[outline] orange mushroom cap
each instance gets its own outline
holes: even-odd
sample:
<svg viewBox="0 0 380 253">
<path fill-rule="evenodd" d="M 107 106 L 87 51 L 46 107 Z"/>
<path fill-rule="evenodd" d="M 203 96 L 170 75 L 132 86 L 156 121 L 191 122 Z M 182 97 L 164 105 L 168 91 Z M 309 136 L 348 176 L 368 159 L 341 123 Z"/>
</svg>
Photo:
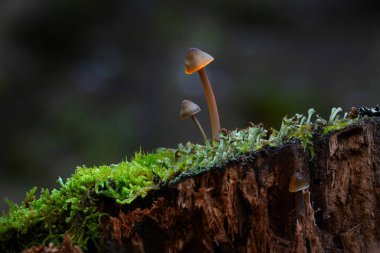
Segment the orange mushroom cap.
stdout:
<svg viewBox="0 0 380 253">
<path fill-rule="evenodd" d="M 292 177 L 289 186 L 289 192 L 297 192 L 308 188 L 309 187 L 309 183 L 307 178 L 300 172 L 295 172 Z"/>
<path fill-rule="evenodd" d="M 185 73 L 187 74 L 191 74 L 203 68 L 215 59 L 212 56 L 196 48 L 189 48 L 187 53 L 185 57 Z"/>
</svg>

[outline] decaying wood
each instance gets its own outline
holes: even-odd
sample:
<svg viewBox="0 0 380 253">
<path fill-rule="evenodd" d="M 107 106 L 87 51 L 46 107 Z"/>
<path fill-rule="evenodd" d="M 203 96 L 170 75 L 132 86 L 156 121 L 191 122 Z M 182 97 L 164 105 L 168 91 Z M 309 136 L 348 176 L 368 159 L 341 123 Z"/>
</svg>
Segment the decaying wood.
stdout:
<svg viewBox="0 0 380 253">
<path fill-rule="evenodd" d="M 47 247 L 42 245 L 38 246 L 32 246 L 32 247 L 28 249 L 23 251 L 23 253 L 83 253 L 83 252 L 78 246 L 74 246 L 71 239 L 69 235 L 65 234 L 62 247 L 54 246 L 52 242 Z"/>
<path fill-rule="evenodd" d="M 379 240 L 380 218 L 379 210 L 380 196 L 380 124 L 374 117 L 363 123 L 332 134 L 327 138 L 316 138 L 314 145 L 317 155 L 312 159 L 297 143 L 289 144 L 277 149 L 269 149 L 253 154 L 243 156 L 238 162 L 230 163 L 224 168 L 213 170 L 204 174 L 185 179 L 170 187 L 166 194 L 158 195 L 147 208 L 123 210 L 104 223 L 103 239 L 106 245 L 112 245 L 114 252 L 362 252 L 375 251 Z M 310 177 L 310 190 L 305 192 L 306 216 L 296 218 L 294 193 L 287 191 L 291 176 L 296 170 Z"/>
<path fill-rule="evenodd" d="M 317 136 L 314 141 L 315 155 L 312 159 L 298 143 L 289 143 L 279 148 L 269 148 L 259 152 L 242 156 L 238 161 L 232 162 L 222 168 L 214 169 L 206 173 L 184 179 L 161 190 L 133 205 L 121 207 L 106 205 L 100 207 L 105 211 L 112 212 L 111 216 L 102 219 L 102 252 L 240 252 L 377 252 L 380 232 L 380 118 L 368 118 L 358 124 L 326 136 Z M 310 187 L 304 194 L 306 212 L 304 216 L 297 216 L 295 209 L 295 193 L 290 193 L 288 187 L 293 172 L 301 172 L 310 178 Z"/>
</svg>

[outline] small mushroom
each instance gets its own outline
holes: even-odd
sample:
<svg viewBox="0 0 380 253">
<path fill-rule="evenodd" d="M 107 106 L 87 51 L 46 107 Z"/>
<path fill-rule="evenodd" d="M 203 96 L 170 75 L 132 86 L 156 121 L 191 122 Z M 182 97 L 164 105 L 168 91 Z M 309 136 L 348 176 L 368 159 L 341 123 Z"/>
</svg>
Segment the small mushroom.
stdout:
<svg viewBox="0 0 380 253">
<path fill-rule="evenodd" d="M 187 100 L 183 100 L 181 104 L 180 117 L 182 119 L 186 119 L 190 117 L 192 117 L 191 118 L 195 124 L 199 132 L 200 132 L 205 143 L 207 142 L 207 137 L 200 123 L 197 119 L 195 115 L 201 111 L 201 109 L 198 105 L 191 101 Z"/>
<path fill-rule="evenodd" d="M 309 187 L 309 182 L 307 178 L 300 172 L 295 172 L 292 177 L 289 186 L 289 192 L 294 192 L 295 194 L 295 200 L 297 217 L 303 216 L 304 218 L 305 214 L 305 209 L 304 190 Z"/>
<path fill-rule="evenodd" d="M 219 139 L 220 124 L 218 111 L 217 106 L 211 85 L 209 81 L 206 73 L 204 69 L 208 64 L 214 60 L 214 58 L 208 54 L 196 48 L 189 48 L 185 58 L 185 74 L 191 74 L 195 72 L 198 72 L 205 92 L 206 98 L 208 105 L 210 114 L 212 133 L 212 139 L 215 140 Z"/>
</svg>

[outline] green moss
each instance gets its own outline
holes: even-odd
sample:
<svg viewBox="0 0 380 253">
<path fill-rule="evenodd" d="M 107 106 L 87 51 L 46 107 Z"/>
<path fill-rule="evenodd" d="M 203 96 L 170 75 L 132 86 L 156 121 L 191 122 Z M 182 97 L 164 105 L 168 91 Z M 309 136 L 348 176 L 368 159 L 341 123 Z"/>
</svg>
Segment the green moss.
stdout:
<svg viewBox="0 0 380 253">
<path fill-rule="evenodd" d="M 246 129 L 222 133 L 218 142 L 208 143 L 201 145 L 191 143 L 179 144 L 178 149 L 167 149 L 161 148 L 152 153 L 137 152 L 131 160 L 115 164 L 89 168 L 84 166 L 77 168 L 74 174 L 65 181 L 59 177 L 58 181 L 59 187 L 50 191 L 46 189 L 40 189 L 38 198 L 36 187 L 27 192 L 25 200 L 20 206 L 7 200 L 10 207 L 9 215 L 0 216 L 0 252 L 12 251 L 6 246 L 8 241 L 15 240 L 18 248 L 23 249 L 32 241 L 36 243 L 61 243 L 64 233 L 69 233 L 74 243 L 85 249 L 90 243 L 96 247 L 99 240 L 100 222 L 101 217 L 109 214 L 100 212 L 97 203 L 101 197 L 106 197 L 122 205 L 130 204 L 138 197 L 144 197 L 152 190 L 159 189 L 160 185 L 175 181 L 182 176 L 197 174 L 218 166 L 222 166 L 225 162 L 237 159 L 239 155 L 258 150 L 265 146 L 278 146 L 291 139 L 298 139 L 303 147 L 313 155 L 313 133 L 318 131 L 324 134 L 341 129 L 357 121 L 346 117 L 340 118 L 338 114 L 342 108 L 333 108 L 329 120 L 325 120 L 317 115 L 313 123 L 312 118 L 315 113 L 314 109 L 309 109 L 307 117 L 300 114 L 290 118 L 285 117 L 279 130 L 270 129 L 269 131 L 258 125 L 253 125 Z"/>
<path fill-rule="evenodd" d="M 331 114 L 329 120 L 323 130 L 323 134 L 327 134 L 330 132 L 339 130 L 344 128 L 351 124 L 352 122 L 348 120 L 346 120 L 347 113 L 346 112 L 342 120 L 340 117 L 338 113 L 342 111 L 343 110 L 339 107 L 340 108 L 334 108 L 332 109 Z"/>
<path fill-rule="evenodd" d="M 326 126 L 323 130 L 323 134 L 327 134 L 333 131 L 337 131 L 342 129 L 350 125 L 350 122 L 348 121 L 343 120 L 339 120 L 332 125 Z"/>
</svg>

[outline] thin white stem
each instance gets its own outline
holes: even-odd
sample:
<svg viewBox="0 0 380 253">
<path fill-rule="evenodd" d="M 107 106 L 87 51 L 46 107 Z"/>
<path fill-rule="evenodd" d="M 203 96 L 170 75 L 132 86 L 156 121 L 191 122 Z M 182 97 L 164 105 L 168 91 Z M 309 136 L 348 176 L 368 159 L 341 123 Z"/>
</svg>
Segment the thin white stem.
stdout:
<svg viewBox="0 0 380 253">
<path fill-rule="evenodd" d="M 201 134 L 205 144 L 207 141 L 207 137 L 200 123 L 195 116 L 194 114 L 192 117 L 191 115 L 191 117 L 197 128 Z"/>
</svg>

